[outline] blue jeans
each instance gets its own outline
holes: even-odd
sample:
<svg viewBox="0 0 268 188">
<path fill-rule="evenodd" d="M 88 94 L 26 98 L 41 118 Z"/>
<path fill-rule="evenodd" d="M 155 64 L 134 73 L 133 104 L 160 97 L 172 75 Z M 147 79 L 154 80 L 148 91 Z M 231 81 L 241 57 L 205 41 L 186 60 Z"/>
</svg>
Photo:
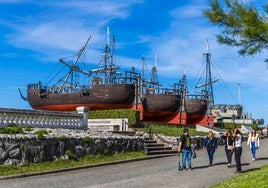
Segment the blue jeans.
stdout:
<svg viewBox="0 0 268 188">
<path fill-rule="evenodd" d="M 209 161 L 209 164 L 212 164 L 213 162 L 213 156 L 215 152 L 215 148 L 212 148 L 208 150 L 207 149 Z"/>
<path fill-rule="evenodd" d="M 251 149 L 252 157 L 255 158 L 256 158 L 256 148 L 257 150 L 256 146 L 256 142 L 251 142 Z"/>
<path fill-rule="evenodd" d="M 188 166 L 191 167 L 191 163 L 192 153 L 191 149 L 189 150 L 182 150 L 182 166 L 185 167 L 186 167 L 186 158 L 188 162 Z"/>
<path fill-rule="evenodd" d="M 212 148 L 208 150 L 207 151 L 209 157 L 209 161 L 211 165 L 213 162 L 213 158 L 215 150 L 215 148 Z"/>
</svg>

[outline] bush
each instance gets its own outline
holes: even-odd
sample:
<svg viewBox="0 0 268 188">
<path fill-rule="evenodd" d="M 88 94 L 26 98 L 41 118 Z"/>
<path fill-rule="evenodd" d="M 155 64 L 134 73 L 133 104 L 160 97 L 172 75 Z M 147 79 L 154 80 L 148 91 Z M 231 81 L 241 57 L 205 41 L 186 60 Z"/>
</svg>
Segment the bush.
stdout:
<svg viewBox="0 0 268 188">
<path fill-rule="evenodd" d="M 220 123 L 216 124 L 213 126 L 221 128 L 228 130 L 226 129 L 233 130 L 235 125 L 236 128 L 241 128 L 242 125 L 240 124 L 227 123 L 219 124 Z M 253 128 L 257 130 L 259 129 L 258 125 L 254 124 L 251 124 L 246 126 L 251 126 Z"/>
<path fill-rule="evenodd" d="M 85 136 L 87 137 L 82 138 L 82 140 L 85 144 L 86 143 L 90 144 L 92 142 L 92 138 L 89 137 L 89 136 Z"/>
<path fill-rule="evenodd" d="M 129 125 L 134 125 L 139 124 L 140 115 L 139 111 L 132 110 L 126 109 L 119 109 L 117 110 L 103 110 L 89 111 L 89 119 L 96 119 L 113 118 L 128 118 L 128 121 Z"/>
<path fill-rule="evenodd" d="M 60 141 L 66 141 L 67 139 L 67 137 L 63 135 L 56 138 Z"/>
<path fill-rule="evenodd" d="M 20 127 L 14 124 L 12 124 L 6 127 L 0 127 L 0 134 L 22 134 L 24 132 L 22 128 L 23 127 Z"/>
<path fill-rule="evenodd" d="M 41 130 L 34 132 L 35 136 L 36 134 L 38 138 L 42 138 L 44 135 L 48 135 L 48 131 L 46 130 Z"/>
<path fill-rule="evenodd" d="M 28 126 L 23 130 L 28 131 L 32 131 L 34 129 L 32 127 Z"/>
<path fill-rule="evenodd" d="M 66 150 L 65 153 L 65 154 L 68 158 L 70 160 L 77 160 L 77 158 L 70 150 Z"/>
</svg>

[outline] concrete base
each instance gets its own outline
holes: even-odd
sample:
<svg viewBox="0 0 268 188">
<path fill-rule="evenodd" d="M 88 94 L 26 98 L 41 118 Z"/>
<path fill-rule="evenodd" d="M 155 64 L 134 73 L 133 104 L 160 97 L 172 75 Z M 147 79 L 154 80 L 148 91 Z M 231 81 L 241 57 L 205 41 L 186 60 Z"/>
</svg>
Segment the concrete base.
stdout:
<svg viewBox="0 0 268 188">
<path fill-rule="evenodd" d="M 97 131 L 113 131 L 124 132 L 129 131 L 128 124 L 128 120 L 127 118 L 124 118 L 120 119 L 88 119 L 88 127 L 89 129 L 93 129 Z"/>
</svg>

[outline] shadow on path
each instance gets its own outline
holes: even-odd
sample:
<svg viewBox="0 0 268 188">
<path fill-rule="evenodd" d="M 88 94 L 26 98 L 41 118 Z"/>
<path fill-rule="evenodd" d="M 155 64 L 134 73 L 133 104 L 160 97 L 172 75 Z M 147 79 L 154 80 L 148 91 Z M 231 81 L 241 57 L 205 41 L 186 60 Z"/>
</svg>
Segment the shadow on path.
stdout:
<svg viewBox="0 0 268 188">
<path fill-rule="evenodd" d="M 261 158 L 256 158 L 256 160 L 268 160 L 268 157 L 259 157 Z"/>
<path fill-rule="evenodd" d="M 262 168 L 253 168 L 251 169 L 243 170 L 242 173 L 251 172 L 251 171 L 260 170 Z"/>
<path fill-rule="evenodd" d="M 250 165 L 250 163 L 242 163 L 241 166 L 246 166 Z"/>
<path fill-rule="evenodd" d="M 215 163 L 211 166 L 207 165 L 201 166 L 193 167 L 193 169 L 197 169 L 210 168 L 214 166 L 222 165 L 226 165 L 228 163 L 224 162 L 218 162 L 220 163 Z"/>
<path fill-rule="evenodd" d="M 229 163 L 225 162 L 217 162 L 219 163 L 215 163 L 211 166 L 208 165 L 198 166 L 193 167 L 193 169 L 199 169 L 210 168 L 214 166 L 228 165 L 227 164 Z M 250 165 L 250 163 L 242 163 L 241 166 L 246 166 Z M 234 164 L 229 168 L 235 168 L 236 166 L 236 164 Z"/>
</svg>

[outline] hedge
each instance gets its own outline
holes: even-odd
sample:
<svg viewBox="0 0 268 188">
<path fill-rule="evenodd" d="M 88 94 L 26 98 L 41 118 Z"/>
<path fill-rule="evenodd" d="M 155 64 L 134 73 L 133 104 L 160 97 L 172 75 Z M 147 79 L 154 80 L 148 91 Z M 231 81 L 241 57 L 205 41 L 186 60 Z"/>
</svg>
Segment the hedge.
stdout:
<svg viewBox="0 0 268 188">
<path fill-rule="evenodd" d="M 126 109 L 119 109 L 115 110 L 101 110 L 89 111 L 89 119 L 96 119 L 113 118 L 128 118 L 128 121 L 129 125 L 136 125 L 140 123 L 140 112 L 138 111 Z"/>
</svg>

